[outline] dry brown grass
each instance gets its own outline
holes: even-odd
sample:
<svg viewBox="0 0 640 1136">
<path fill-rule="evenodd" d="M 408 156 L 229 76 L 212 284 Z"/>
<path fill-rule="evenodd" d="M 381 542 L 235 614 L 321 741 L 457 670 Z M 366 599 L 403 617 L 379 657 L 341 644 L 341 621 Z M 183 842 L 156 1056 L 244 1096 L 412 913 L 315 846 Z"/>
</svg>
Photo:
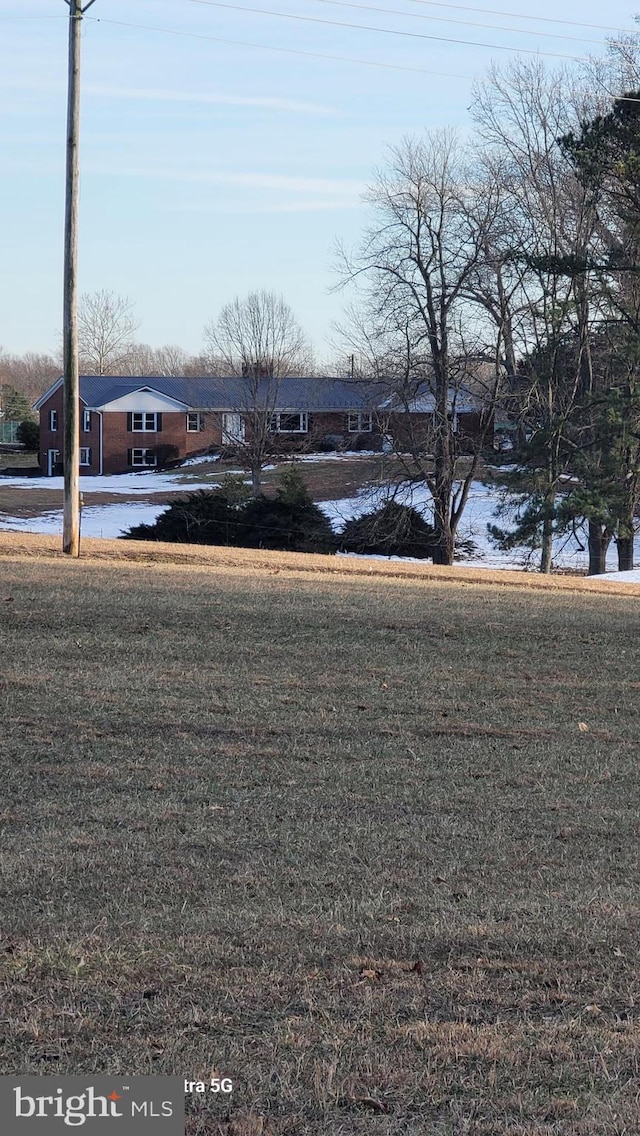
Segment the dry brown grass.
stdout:
<svg viewBox="0 0 640 1136">
<path fill-rule="evenodd" d="M 334 575 L 347 577 L 390 578 L 414 583 L 453 582 L 461 585 L 476 584 L 550 591 L 592 593 L 621 597 L 640 596 L 640 583 L 620 584 L 612 572 L 611 579 L 565 575 L 542 576 L 538 573 L 515 570 L 495 570 L 462 566 L 444 567 L 427 562 L 416 563 L 379 559 L 278 552 L 194 545 L 82 538 L 82 561 L 151 564 L 170 570 L 175 567 L 226 571 L 231 568 L 237 573 L 260 573 L 294 575 Z M 0 557 L 67 560 L 61 550 L 61 538 L 36 534 L 0 532 Z"/>
<path fill-rule="evenodd" d="M 190 1077 L 231 1076 L 233 1097 L 194 1102 L 188 1136 L 423 1136 L 595 1136 L 638 1132 L 639 980 L 638 822 L 638 649 L 634 635 L 637 601 L 625 593 L 595 594 L 581 581 L 559 579 L 550 587 L 482 586 L 466 572 L 368 564 L 366 577 L 349 567 L 311 572 L 315 558 L 85 541 L 86 558 L 71 563 L 45 538 L 8 537 L 0 542 L 0 616 L 3 626 L 2 878 L 3 1070 L 177 1072 Z"/>
</svg>

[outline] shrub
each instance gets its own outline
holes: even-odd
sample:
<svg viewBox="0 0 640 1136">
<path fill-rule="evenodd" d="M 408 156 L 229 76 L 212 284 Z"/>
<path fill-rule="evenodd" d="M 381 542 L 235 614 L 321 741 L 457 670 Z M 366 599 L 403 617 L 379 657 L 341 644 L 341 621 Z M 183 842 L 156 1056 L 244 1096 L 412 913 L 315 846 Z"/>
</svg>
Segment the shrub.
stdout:
<svg viewBox="0 0 640 1136">
<path fill-rule="evenodd" d="M 243 511 L 243 519 L 246 525 L 243 535 L 243 545 L 248 547 L 322 553 L 336 551 L 336 539 L 329 521 L 312 500 L 298 465 L 291 463 L 281 468 L 277 478 L 278 484 L 275 500 L 263 496 L 250 500 Z"/>
<path fill-rule="evenodd" d="M 349 552 L 423 558 L 432 556 L 435 539 L 434 529 L 414 508 L 389 501 L 378 509 L 348 521 L 338 539 L 340 549 Z"/>
<path fill-rule="evenodd" d="M 280 475 L 280 483 L 275 500 L 262 497 L 247 499 L 247 489 L 240 479 L 226 479 L 224 485 L 213 491 L 201 490 L 172 503 L 153 525 L 143 524 L 131 528 L 122 535 L 123 539 L 151 540 L 293 551 L 336 552 L 336 540 L 329 521 L 312 501 L 297 469 L 289 467 Z"/>
<path fill-rule="evenodd" d="M 336 551 L 336 539 L 328 519 L 314 503 L 292 503 L 279 496 L 275 500 L 262 497 L 253 499 L 243 508 L 242 515 L 245 528 L 242 534 L 242 543 L 245 547 L 304 552 L 330 553 Z"/>
<path fill-rule="evenodd" d="M 40 443 L 40 431 L 39 424 L 35 421 L 31 419 L 25 419 L 19 423 L 17 430 L 16 437 L 17 441 L 25 446 L 26 450 L 32 452 L 38 452 Z"/>
<path fill-rule="evenodd" d="M 131 528 L 121 535 L 123 539 L 151 540 L 181 543 L 212 544 L 228 545 L 236 543 L 237 530 L 240 526 L 239 510 L 219 491 L 201 490 L 175 501 L 159 516 L 154 524 L 142 524 Z"/>
<path fill-rule="evenodd" d="M 172 465 L 176 465 L 180 463 L 179 448 L 175 445 L 166 443 L 155 446 L 156 464 L 158 469 L 166 469 Z"/>
<path fill-rule="evenodd" d="M 303 478 L 298 464 L 294 462 L 281 467 L 277 475 L 277 490 L 276 495 L 277 499 L 289 505 L 309 505 L 313 503 L 306 484 Z"/>
<path fill-rule="evenodd" d="M 245 504 L 252 496 L 251 488 L 242 474 L 226 472 L 220 477 L 218 492 L 223 495 L 231 506 L 237 506 Z"/>
</svg>

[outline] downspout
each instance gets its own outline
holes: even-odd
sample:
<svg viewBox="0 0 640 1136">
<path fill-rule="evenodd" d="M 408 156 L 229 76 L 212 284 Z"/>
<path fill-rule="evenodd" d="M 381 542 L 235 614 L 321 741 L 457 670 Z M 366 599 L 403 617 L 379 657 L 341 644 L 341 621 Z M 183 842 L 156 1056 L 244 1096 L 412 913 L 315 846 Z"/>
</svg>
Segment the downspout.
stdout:
<svg viewBox="0 0 640 1136">
<path fill-rule="evenodd" d="M 99 475 L 102 476 L 103 472 L 103 412 L 98 410 L 100 424 L 99 435 Z"/>
</svg>

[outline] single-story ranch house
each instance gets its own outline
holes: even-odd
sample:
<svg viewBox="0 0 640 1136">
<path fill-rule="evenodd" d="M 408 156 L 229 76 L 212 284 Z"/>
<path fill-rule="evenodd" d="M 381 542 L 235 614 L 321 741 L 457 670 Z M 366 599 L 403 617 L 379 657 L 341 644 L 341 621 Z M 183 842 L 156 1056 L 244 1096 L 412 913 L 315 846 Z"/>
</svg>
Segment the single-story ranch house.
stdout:
<svg viewBox="0 0 640 1136">
<path fill-rule="evenodd" d="M 177 377 L 83 376 L 80 380 L 80 473 L 87 475 L 111 474 L 166 465 L 213 448 L 235 450 L 248 438 L 257 409 L 273 437 L 273 452 L 290 452 L 322 448 L 345 449 L 382 449 L 383 434 L 394 427 L 391 420 L 397 416 L 389 405 L 388 392 L 342 378 L 305 378 L 261 379 L 257 384 L 244 378 Z M 40 467 L 46 476 L 62 473 L 63 427 L 63 380 L 57 380 L 34 405 L 40 416 Z M 469 437 L 477 433 L 481 412 L 476 401 L 458 404 L 456 418 L 459 431 Z M 422 398 L 416 412 L 430 419 L 428 408 Z"/>
</svg>

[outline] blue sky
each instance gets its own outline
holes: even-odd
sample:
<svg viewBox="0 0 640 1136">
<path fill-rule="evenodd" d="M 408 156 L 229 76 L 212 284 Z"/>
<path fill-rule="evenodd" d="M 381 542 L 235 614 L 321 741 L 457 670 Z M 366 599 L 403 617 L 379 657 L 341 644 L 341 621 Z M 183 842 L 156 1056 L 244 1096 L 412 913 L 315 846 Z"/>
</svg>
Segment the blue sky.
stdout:
<svg viewBox="0 0 640 1136">
<path fill-rule="evenodd" d="M 582 56 L 604 53 L 607 31 L 557 21 L 632 29 L 635 9 L 621 2 L 541 0 L 534 8 L 520 0 L 467 0 L 467 8 L 409 0 L 245 0 L 217 6 L 201 0 L 96 0 L 84 22 L 81 168 L 80 290 L 110 289 L 135 301 L 140 339 L 155 346 L 174 342 L 195 353 L 201 348 L 203 327 L 231 297 L 261 287 L 284 294 L 322 357 L 333 354 L 326 340 L 345 300 L 329 293 L 336 238 L 353 245 L 368 222 L 361 196 L 375 167 L 384 163 L 385 147 L 426 128 L 454 126 L 466 131 L 472 83 L 490 64 L 523 50 Z M 68 9 L 63 0 L 0 0 L 0 103 L 4 142 L 0 156 L 3 272 L 0 277 L 0 344 L 10 352 L 55 350 L 61 323 L 62 239 Z M 494 45 L 481 47 L 417 37 L 438 36 Z M 385 34 L 336 24 L 358 24 L 387 29 Z M 317 56 L 336 56 L 386 65 L 372 66 Z M 263 14 L 267 11 L 311 18 L 307 21 Z"/>
</svg>

